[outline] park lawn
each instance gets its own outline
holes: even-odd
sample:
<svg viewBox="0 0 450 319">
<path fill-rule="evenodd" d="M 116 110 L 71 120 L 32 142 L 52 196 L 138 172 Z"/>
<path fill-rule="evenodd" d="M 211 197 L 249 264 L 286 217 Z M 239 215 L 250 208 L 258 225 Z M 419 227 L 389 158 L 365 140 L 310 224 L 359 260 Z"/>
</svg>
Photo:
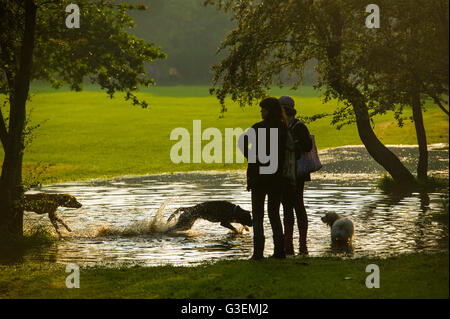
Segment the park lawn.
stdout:
<svg viewBox="0 0 450 319">
<path fill-rule="evenodd" d="M 100 267 L 80 268 L 80 289 L 67 289 L 65 285 L 67 273 L 64 266 L 51 263 L 26 263 L 15 266 L 0 266 L 0 298 L 227 298 L 357 298 L 449 298 L 449 258 L 448 253 L 403 255 L 384 259 L 376 258 L 340 259 L 335 257 L 303 258 L 280 260 L 265 259 L 261 261 L 239 260 L 230 260 L 194 267 L 176 267 L 172 266 L 144 267 L 139 266 L 112 268 Z M 369 264 L 379 265 L 380 275 L 380 288 L 368 289 L 365 284 L 366 278 L 369 274 L 364 271 Z"/>
<path fill-rule="evenodd" d="M 84 92 L 52 91 L 44 87 L 39 87 L 33 91 L 28 107 L 31 112 L 31 124 L 41 126 L 34 131 L 33 142 L 25 149 L 24 164 L 24 172 L 25 180 L 30 174 L 39 175 L 44 167 L 49 166 L 39 178 L 45 183 L 129 175 L 151 174 L 155 173 L 200 170 L 228 170 L 245 168 L 245 164 L 207 163 L 186 163 L 174 164 L 170 158 L 170 149 L 177 141 L 170 141 L 170 132 L 177 127 L 187 128 L 192 134 L 192 121 L 198 119 L 202 120 L 202 128 L 215 127 L 220 129 L 224 137 L 224 128 L 247 128 L 260 119 L 259 106 L 241 108 L 236 104 L 231 102 L 227 103 L 228 112 L 220 119 L 220 105 L 215 97 L 208 96 L 207 87 L 167 87 L 148 89 L 139 95 L 149 101 L 149 107 L 145 109 L 132 105 L 124 100 L 121 94 L 110 100 L 104 92 L 89 88 Z M 322 149 L 347 145 L 361 145 L 355 125 L 348 125 L 339 130 L 330 126 L 330 119 L 323 119 L 309 124 L 310 132 L 315 135 L 318 148 Z M 391 113 L 376 117 L 374 130 L 384 144 L 416 144 L 414 124 L 407 120 L 403 128 L 398 128 Z M 336 101 L 331 101 L 324 105 L 313 89 L 305 86 L 300 92 L 301 96 L 295 96 L 287 90 L 274 90 L 273 95 L 290 94 L 294 96 L 299 114 L 310 116 L 317 113 L 330 112 L 336 107 Z M 448 117 L 436 107 L 430 106 L 423 115 L 429 143 L 449 143 L 449 126 Z M 4 156 L 0 149 L 0 159 Z M 209 141 L 203 141 L 203 147 Z"/>
</svg>

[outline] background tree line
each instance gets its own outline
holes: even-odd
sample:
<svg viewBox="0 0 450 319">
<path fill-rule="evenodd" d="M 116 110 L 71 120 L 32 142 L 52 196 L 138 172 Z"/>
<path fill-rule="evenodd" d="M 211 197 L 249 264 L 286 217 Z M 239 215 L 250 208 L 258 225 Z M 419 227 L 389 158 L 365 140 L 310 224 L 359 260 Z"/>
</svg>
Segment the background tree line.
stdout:
<svg viewBox="0 0 450 319">
<path fill-rule="evenodd" d="M 139 37 L 157 44 L 168 55 L 167 59 L 157 61 L 146 67 L 158 85 L 172 85 L 176 84 L 187 85 L 210 85 L 213 75 L 210 67 L 224 58 L 224 53 L 216 54 L 218 47 L 227 34 L 234 28 L 236 22 L 230 21 L 231 15 L 217 10 L 210 6 L 203 6 L 204 0 L 136 0 L 131 3 L 144 4 L 149 8 L 145 11 L 136 11 L 130 12 L 137 27 L 132 31 Z M 305 77 L 306 83 L 312 83 L 317 76 L 313 69 L 313 63 L 305 71 Z"/>
</svg>

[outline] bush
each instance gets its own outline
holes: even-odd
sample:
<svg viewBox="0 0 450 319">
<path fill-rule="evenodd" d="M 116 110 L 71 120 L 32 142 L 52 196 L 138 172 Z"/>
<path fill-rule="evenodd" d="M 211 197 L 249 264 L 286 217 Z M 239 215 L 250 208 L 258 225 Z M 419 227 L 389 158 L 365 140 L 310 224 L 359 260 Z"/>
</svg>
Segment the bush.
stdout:
<svg viewBox="0 0 450 319">
<path fill-rule="evenodd" d="M 385 193 L 390 194 L 408 193 L 415 192 L 425 193 L 438 191 L 442 191 L 446 189 L 448 194 L 448 185 L 449 187 L 448 179 L 436 177 L 429 177 L 425 180 L 416 178 L 414 184 L 404 184 L 396 182 L 391 176 L 387 175 L 383 175 L 378 181 L 376 186 Z"/>
</svg>

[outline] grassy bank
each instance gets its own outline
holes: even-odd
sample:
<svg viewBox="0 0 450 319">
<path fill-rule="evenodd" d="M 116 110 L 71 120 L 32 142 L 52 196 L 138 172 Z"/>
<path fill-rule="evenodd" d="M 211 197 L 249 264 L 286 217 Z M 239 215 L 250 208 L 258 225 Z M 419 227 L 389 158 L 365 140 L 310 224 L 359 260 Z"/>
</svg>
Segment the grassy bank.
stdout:
<svg viewBox="0 0 450 319">
<path fill-rule="evenodd" d="M 425 179 L 420 179 L 416 178 L 415 183 L 407 184 L 402 184 L 395 181 L 392 177 L 388 175 L 383 175 L 377 182 L 376 186 L 384 192 L 384 193 L 398 195 L 403 194 L 405 195 L 414 192 L 428 193 L 435 192 L 448 192 L 449 182 L 447 178 L 435 177 L 428 177 Z"/>
<path fill-rule="evenodd" d="M 224 128 L 246 128 L 260 120 L 260 112 L 258 107 L 249 107 L 242 109 L 230 102 L 224 118 L 219 118 L 220 107 L 215 97 L 208 96 L 207 87 L 171 87 L 150 89 L 140 94 L 149 102 L 149 109 L 134 108 L 119 95 L 113 99 L 107 98 L 106 94 L 92 89 L 79 93 L 67 91 L 52 91 L 45 87 L 37 87 L 27 107 L 31 112 L 32 125 L 41 124 L 34 132 L 33 142 L 27 147 L 24 158 L 25 175 L 32 173 L 38 176 L 44 167 L 48 167 L 41 179 L 47 183 L 53 182 L 115 176 L 180 171 L 237 169 L 244 168 L 243 164 L 202 163 L 198 164 L 174 164 L 170 158 L 170 149 L 177 141 L 170 141 L 170 134 L 173 129 L 179 127 L 186 128 L 192 133 L 192 120 L 202 119 L 202 128 L 218 127 L 224 136 Z M 315 135 L 317 144 L 319 149 L 349 145 L 361 144 L 355 125 L 346 126 L 339 131 L 330 126 L 330 119 L 322 119 L 309 125 L 311 133 Z M 414 124 L 406 120 L 404 128 L 398 128 L 391 113 L 375 118 L 375 131 L 384 144 L 416 144 Z M 448 143 L 448 117 L 436 107 L 430 107 L 423 115 L 429 143 Z M 298 113 L 310 116 L 317 113 L 331 112 L 336 106 L 335 100 L 325 104 L 311 88 L 303 88 L 295 97 Z M 291 93 L 288 91 L 277 90 L 272 93 L 277 96 Z M 0 160 L 4 157 L 0 149 Z M 203 141 L 204 147 L 209 141 Z"/>
<path fill-rule="evenodd" d="M 219 262 L 215 264 L 196 267 L 179 267 L 165 266 L 157 267 L 107 268 L 97 267 L 80 269 L 80 289 L 67 289 L 65 285 L 66 276 L 65 267 L 53 264 L 32 264 L 28 263 L 16 266 L 0 266 L 0 298 L 230 298 L 449 298 L 449 265 L 448 252 L 439 254 L 420 254 L 406 255 L 384 259 L 369 259 L 341 260 L 337 258 L 310 258 L 279 260 L 248 261 L 244 260 Z M 366 277 L 370 274 L 364 271 L 369 264 L 377 264 L 380 270 L 380 288 L 368 289 L 365 284 Z"/>
</svg>

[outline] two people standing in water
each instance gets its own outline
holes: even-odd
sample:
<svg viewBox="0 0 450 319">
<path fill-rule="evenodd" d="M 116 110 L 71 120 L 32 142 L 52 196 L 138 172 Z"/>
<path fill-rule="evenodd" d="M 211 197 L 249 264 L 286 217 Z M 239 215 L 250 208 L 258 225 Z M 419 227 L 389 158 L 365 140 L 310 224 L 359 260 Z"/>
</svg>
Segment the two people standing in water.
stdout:
<svg viewBox="0 0 450 319">
<path fill-rule="evenodd" d="M 294 101 L 291 97 L 285 96 L 278 99 L 272 97 L 264 99 L 260 102 L 262 121 L 257 123 L 252 126 L 256 134 L 256 142 L 251 148 L 256 147 L 254 154 L 258 154 L 258 146 L 265 150 L 272 150 L 269 143 L 277 140 L 278 164 L 275 172 L 262 174 L 261 167 L 270 165 L 270 163 L 263 164 L 257 156 L 255 163 L 249 160 L 247 172 L 247 189 L 251 191 L 254 243 L 252 259 L 262 259 L 265 242 L 263 223 L 264 217 L 264 206 L 266 195 L 268 199 L 268 213 L 273 235 L 274 251 L 273 258 L 283 258 L 287 255 L 294 255 L 293 237 L 294 223 L 294 209 L 296 213 L 299 230 L 299 254 L 307 254 L 306 238 L 307 234 L 307 218 L 303 200 L 304 181 L 311 180 L 309 176 L 296 179 L 296 185 L 289 184 L 283 175 L 283 167 L 285 160 L 287 139 L 292 137 L 295 145 L 295 156 L 297 160 L 303 152 L 311 152 L 312 144 L 308 130 L 304 124 L 295 118 L 296 111 Z M 283 204 L 284 218 L 284 234 L 279 211 L 281 203 Z M 248 139 L 244 144 L 244 156 L 249 158 Z M 276 139 L 271 138 L 271 129 L 277 129 Z M 265 139 L 258 136 L 263 131 L 265 131 Z M 266 145 L 257 145 L 263 143 Z"/>
</svg>

